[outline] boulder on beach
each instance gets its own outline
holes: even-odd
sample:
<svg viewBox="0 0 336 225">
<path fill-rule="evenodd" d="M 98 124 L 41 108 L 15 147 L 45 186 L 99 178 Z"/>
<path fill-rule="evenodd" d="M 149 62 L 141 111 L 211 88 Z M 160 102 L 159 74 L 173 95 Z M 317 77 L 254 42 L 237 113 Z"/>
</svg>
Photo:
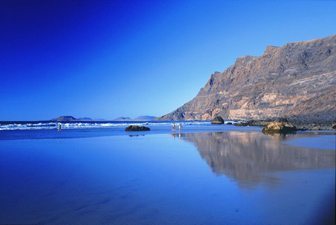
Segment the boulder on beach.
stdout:
<svg viewBox="0 0 336 225">
<path fill-rule="evenodd" d="M 215 118 L 211 120 L 211 123 L 214 124 L 224 124 L 224 119 L 220 116 L 216 116 Z"/>
<path fill-rule="evenodd" d="M 145 126 L 131 125 L 127 127 L 126 126 L 125 131 L 150 131 L 150 128 Z"/>
<path fill-rule="evenodd" d="M 262 132 L 266 134 L 271 134 L 278 133 L 283 134 L 295 132 L 297 129 L 295 126 L 288 122 L 269 122 L 262 130 Z"/>
</svg>

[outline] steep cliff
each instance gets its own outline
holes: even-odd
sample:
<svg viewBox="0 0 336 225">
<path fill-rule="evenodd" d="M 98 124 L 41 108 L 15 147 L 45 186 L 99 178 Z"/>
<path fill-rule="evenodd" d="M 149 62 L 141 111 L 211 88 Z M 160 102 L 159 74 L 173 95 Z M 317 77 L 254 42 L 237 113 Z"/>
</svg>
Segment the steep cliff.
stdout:
<svg viewBox="0 0 336 225">
<path fill-rule="evenodd" d="M 277 118 L 281 117 L 296 118 L 300 118 L 312 120 L 336 120 L 336 35 L 325 38 L 309 41 L 289 43 L 282 47 L 268 46 L 262 56 L 258 57 L 248 56 L 243 57 L 236 60 L 235 64 L 227 69 L 223 73 L 217 72 L 212 74 L 208 82 L 200 91 L 195 98 L 174 111 L 162 117 L 162 119 L 186 120 L 193 119 L 198 119 L 207 120 L 219 115 L 225 118 L 232 119 L 253 119 L 257 120 Z"/>
</svg>

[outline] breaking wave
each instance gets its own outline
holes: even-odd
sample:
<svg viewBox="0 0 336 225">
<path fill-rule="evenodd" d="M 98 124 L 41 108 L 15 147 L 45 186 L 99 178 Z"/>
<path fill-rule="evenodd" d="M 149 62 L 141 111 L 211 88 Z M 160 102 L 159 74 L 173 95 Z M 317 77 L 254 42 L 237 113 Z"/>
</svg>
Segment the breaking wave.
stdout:
<svg viewBox="0 0 336 225">
<path fill-rule="evenodd" d="M 173 123 L 179 123 L 183 126 L 202 125 L 206 125 L 211 123 L 208 121 L 185 121 L 181 122 L 171 121 L 166 122 L 69 122 L 71 123 L 65 122 L 40 122 L 36 123 L 30 122 L 8 122 L 4 124 L 0 124 L 0 130 L 33 130 L 54 129 L 58 129 L 59 125 L 63 129 L 80 129 L 101 128 L 120 128 L 125 127 L 131 125 L 143 125 L 152 127 L 159 126 L 172 126 Z"/>
</svg>

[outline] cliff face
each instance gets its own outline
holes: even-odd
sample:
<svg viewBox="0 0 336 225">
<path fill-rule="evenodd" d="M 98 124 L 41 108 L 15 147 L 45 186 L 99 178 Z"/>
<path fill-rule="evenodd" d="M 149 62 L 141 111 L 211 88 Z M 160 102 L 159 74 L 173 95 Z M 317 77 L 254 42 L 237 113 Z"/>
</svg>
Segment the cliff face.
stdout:
<svg viewBox="0 0 336 225">
<path fill-rule="evenodd" d="M 162 117 L 162 119 L 170 119 L 179 120 L 200 119 L 204 120 L 211 119 L 217 115 L 230 119 L 254 119 L 258 120 L 283 117 L 300 118 L 319 120 L 336 120 L 336 35 L 321 39 L 287 44 L 282 47 L 277 47 L 271 46 L 267 47 L 263 55 L 259 57 L 245 56 L 236 60 L 235 64 L 221 73 L 217 72 L 211 75 L 210 79 L 207 83 L 200 91 L 194 99 L 172 112 Z"/>
</svg>

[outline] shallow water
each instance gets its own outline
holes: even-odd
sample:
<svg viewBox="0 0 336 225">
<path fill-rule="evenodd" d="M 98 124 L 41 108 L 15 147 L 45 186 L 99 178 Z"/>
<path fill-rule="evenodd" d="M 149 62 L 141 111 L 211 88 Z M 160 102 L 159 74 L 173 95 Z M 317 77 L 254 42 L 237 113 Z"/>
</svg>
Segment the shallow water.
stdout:
<svg viewBox="0 0 336 225">
<path fill-rule="evenodd" d="M 85 135 L 77 131 L 68 131 L 55 139 L 51 132 L 47 135 L 41 131 L 32 131 L 28 139 L 23 133 L 1 133 L 0 150 L 0 224 L 151 224 L 266 224 L 323 224 L 325 219 L 329 219 L 334 206 L 335 186 L 335 149 L 327 147 L 334 139 L 334 135 L 323 135 L 322 139 L 316 138 L 314 143 L 291 145 L 292 141 L 312 137 L 304 133 L 285 137 L 281 136 L 267 136 L 255 130 L 231 128 L 212 133 L 208 130 L 180 133 L 156 132 L 152 135 L 129 136 L 125 135 L 109 135 L 109 131 L 86 130 Z"/>
</svg>

